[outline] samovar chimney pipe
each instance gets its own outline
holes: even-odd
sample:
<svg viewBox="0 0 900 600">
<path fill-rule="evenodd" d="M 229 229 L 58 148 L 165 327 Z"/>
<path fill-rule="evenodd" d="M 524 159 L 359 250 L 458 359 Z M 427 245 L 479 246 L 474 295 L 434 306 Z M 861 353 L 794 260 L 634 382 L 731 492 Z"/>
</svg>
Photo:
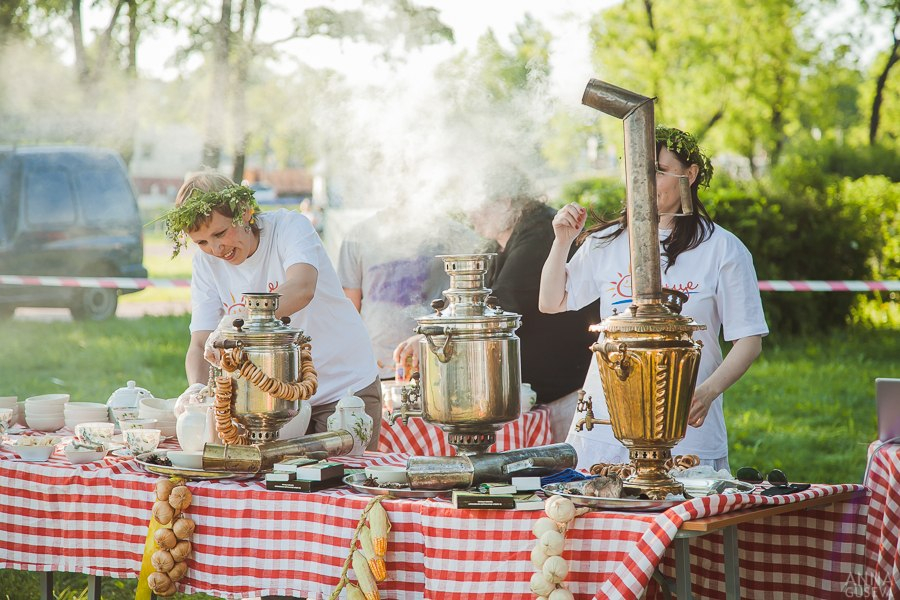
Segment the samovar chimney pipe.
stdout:
<svg viewBox="0 0 900 600">
<path fill-rule="evenodd" d="M 624 150 L 626 177 L 626 203 L 631 265 L 633 304 L 638 311 L 641 306 L 662 303 L 662 294 L 659 243 L 658 239 L 659 223 L 656 183 L 656 154 L 655 125 L 653 99 L 596 79 L 590 79 L 583 95 L 582 104 L 623 120 L 625 146 Z"/>
</svg>

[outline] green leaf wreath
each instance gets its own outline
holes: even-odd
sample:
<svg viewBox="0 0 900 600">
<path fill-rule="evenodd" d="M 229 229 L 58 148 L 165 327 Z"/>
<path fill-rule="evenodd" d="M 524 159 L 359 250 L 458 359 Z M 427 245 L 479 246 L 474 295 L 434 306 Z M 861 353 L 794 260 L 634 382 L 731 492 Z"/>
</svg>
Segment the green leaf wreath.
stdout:
<svg viewBox="0 0 900 600">
<path fill-rule="evenodd" d="M 173 244 L 173 258 L 178 255 L 181 249 L 187 246 L 187 239 L 186 232 L 193 231 L 201 223 L 207 219 L 216 207 L 227 205 L 233 215 L 232 224 L 237 227 L 243 224 L 243 214 L 249 210 L 250 214 L 250 223 L 254 222 L 256 214 L 260 212 L 259 206 L 255 199 L 253 190 L 245 186 L 235 185 L 219 191 L 203 192 L 195 188 L 186 200 L 179 205 L 171 209 L 154 222 L 161 220 L 165 222 L 165 235 Z"/>
<path fill-rule="evenodd" d="M 694 136 L 678 129 L 661 126 L 656 126 L 656 142 L 663 142 L 668 149 L 690 164 L 697 164 L 699 168 L 698 181 L 700 186 L 708 187 L 713 174 L 713 168 L 708 157 L 701 151 Z"/>
</svg>

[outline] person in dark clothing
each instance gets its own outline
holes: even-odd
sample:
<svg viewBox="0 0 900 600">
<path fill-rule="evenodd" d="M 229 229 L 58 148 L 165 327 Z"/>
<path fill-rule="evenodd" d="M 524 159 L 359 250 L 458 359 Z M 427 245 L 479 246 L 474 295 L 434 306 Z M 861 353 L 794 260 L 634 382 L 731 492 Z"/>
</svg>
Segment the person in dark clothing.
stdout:
<svg viewBox="0 0 900 600">
<path fill-rule="evenodd" d="M 473 229 L 490 242 L 485 251 L 498 254 L 489 265 L 486 282 L 502 309 L 520 314 L 523 322 L 516 332 L 520 340 L 522 382 L 530 384 L 536 393 L 538 403 L 550 408 L 552 439 L 553 443 L 565 441 L 576 407 L 577 395 L 592 357 L 589 347 L 597 339 L 597 335 L 588 331 L 590 325 L 599 322 L 599 304 L 588 305 L 577 311 L 549 315 L 538 311 L 538 298 L 542 268 L 554 239 L 552 223 L 556 211 L 529 194 L 502 195 L 498 194 L 483 203 L 469 215 Z M 414 336 L 398 346 L 394 354 L 395 361 L 401 362 L 411 353 L 414 364 L 418 363 L 416 352 L 418 338 Z"/>
<path fill-rule="evenodd" d="M 564 442 L 575 411 L 577 394 L 583 383 L 584 373 L 593 357 L 589 348 L 598 335 L 589 331 L 589 326 L 599 322 L 599 304 L 595 303 L 576 311 L 556 314 L 543 314 L 538 309 L 538 298 L 542 268 L 554 239 L 552 223 L 556 211 L 541 201 L 528 196 L 491 200 L 479 210 L 472 220 L 477 232 L 492 240 L 486 251 L 497 253 L 486 274 L 486 286 L 492 289 L 502 308 L 522 315 L 522 323 L 516 332 L 520 339 L 522 380 L 535 389 L 538 404 L 548 405 L 551 412 L 551 429 L 554 442 Z"/>
</svg>

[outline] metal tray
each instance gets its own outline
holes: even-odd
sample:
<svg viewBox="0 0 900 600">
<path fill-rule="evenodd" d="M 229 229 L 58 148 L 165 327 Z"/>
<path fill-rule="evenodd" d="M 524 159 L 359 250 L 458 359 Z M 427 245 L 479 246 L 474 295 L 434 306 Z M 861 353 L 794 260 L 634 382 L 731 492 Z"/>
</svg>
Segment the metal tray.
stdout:
<svg viewBox="0 0 900 600">
<path fill-rule="evenodd" d="M 681 499 L 665 500 L 655 500 L 632 497 L 614 498 L 587 496 L 569 493 L 564 490 L 577 490 L 585 485 L 588 480 L 551 484 L 541 487 L 546 494 L 563 496 L 572 500 L 575 505 L 604 510 L 635 511 L 661 511 L 678 505 L 686 501 Z M 750 492 L 756 489 L 754 485 L 732 480 L 718 479 L 676 479 L 685 485 L 686 491 L 685 498 L 689 499 L 719 493 L 719 489 L 727 488 L 736 492 Z M 626 493 L 630 490 L 637 492 L 635 488 L 626 487 L 624 488 Z"/>
<path fill-rule="evenodd" d="M 391 495 L 398 498 L 417 499 L 431 498 L 441 496 L 450 496 L 450 491 L 446 490 L 416 490 L 408 488 L 393 489 L 362 485 L 366 478 L 365 473 L 356 473 L 347 475 L 343 479 L 344 483 L 356 491 L 364 494 L 375 495 Z"/>
<path fill-rule="evenodd" d="M 241 473 L 218 471 L 159 465 L 154 463 L 146 462 L 148 458 L 153 455 L 165 457 L 166 451 L 158 451 L 143 453 L 135 457 L 139 465 L 149 472 L 160 475 L 181 477 L 190 480 L 244 479 L 254 478 L 256 473 Z"/>
</svg>

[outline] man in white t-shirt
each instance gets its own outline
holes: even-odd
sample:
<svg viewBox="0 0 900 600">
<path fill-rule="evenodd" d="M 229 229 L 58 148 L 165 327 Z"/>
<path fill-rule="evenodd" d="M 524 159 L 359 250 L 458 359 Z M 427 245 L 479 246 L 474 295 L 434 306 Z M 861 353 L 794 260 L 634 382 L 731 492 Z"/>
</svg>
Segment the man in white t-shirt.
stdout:
<svg viewBox="0 0 900 600">
<path fill-rule="evenodd" d="M 192 386 L 182 397 L 207 381 L 211 350 L 206 343 L 224 316 L 242 312 L 242 294 L 253 292 L 272 292 L 280 294 L 277 317 L 290 316 L 292 326 L 300 329 L 311 338 L 313 364 L 318 372 L 318 390 L 309 401 L 313 411 L 308 429 L 300 432 L 297 422 L 289 422 L 281 431 L 280 437 L 287 438 L 326 430 L 326 421 L 340 398 L 350 392 L 364 399 L 367 414 L 373 417 L 374 431 L 368 448 L 376 448 L 381 420 L 381 392 L 370 341 L 358 313 L 345 295 L 316 231 L 303 215 L 283 209 L 258 215 L 258 207 L 241 194 L 242 188 L 217 173 L 203 172 L 190 177 L 178 193 L 178 206 L 189 206 L 186 201 L 202 196 L 210 206 L 170 213 L 166 228 L 178 248 L 185 243 L 181 233 L 186 234 L 201 250 L 193 259 L 191 341 L 186 357 L 186 373 Z"/>
</svg>

